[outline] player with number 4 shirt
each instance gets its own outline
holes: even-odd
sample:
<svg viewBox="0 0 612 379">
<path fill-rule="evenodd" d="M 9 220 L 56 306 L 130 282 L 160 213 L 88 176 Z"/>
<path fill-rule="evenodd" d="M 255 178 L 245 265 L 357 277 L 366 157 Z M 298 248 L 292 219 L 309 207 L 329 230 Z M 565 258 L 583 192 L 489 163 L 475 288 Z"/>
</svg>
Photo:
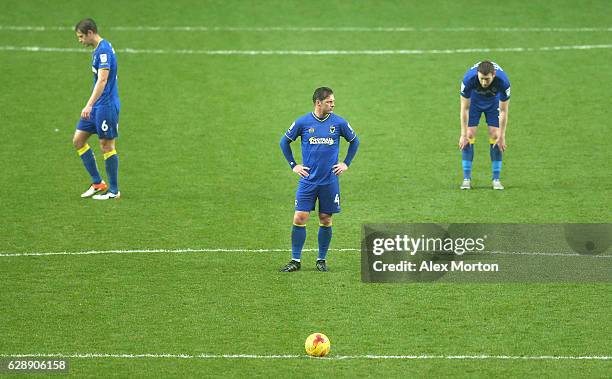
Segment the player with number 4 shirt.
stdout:
<svg viewBox="0 0 612 379">
<path fill-rule="evenodd" d="M 340 212 L 340 194 L 338 177 L 347 170 L 358 149 L 359 141 L 354 131 L 346 120 L 333 113 L 335 102 L 333 91 L 325 86 L 315 90 L 313 97 L 314 110 L 297 119 L 281 139 L 280 146 L 287 161 L 292 169 L 300 178 L 295 200 L 295 210 L 291 237 L 292 245 L 292 260 L 280 271 L 287 272 L 298 271 L 301 267 L 301 255 L 306 236 L 306 223 L 318 199 L 319 207 L 319 232 L 318 236 L 319 250 L 315 268 L 320 271 L 327 271 L 326 257 L 332 237 L 332 214 Z M 296 164 L 289 144 L 295 141 L 301 137 L 302 164 Z M 346 157 L 343 162 L 338 162 L 340 141 L 341 136 L 350 144 Z"/>
</svg>

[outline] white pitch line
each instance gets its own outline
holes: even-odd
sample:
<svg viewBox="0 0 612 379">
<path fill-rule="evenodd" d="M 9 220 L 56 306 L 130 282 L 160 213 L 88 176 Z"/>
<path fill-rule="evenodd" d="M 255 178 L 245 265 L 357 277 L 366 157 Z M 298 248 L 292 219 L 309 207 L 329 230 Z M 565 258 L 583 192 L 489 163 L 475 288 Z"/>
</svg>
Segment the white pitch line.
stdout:
<svg viewBox="0 0 612 379">
<path fill-rule="evenodd" d="M 371 27 L 349 26 L 345 27 L 271 26 L 256 27 L 252 26 L 199 26 L 110 26 L 103 29 L 114 31 L 139 31 L 162 32 L 363 32 L 386 33 L 422 33 L 490 32 L 515 33 L 541 33 L 545 32 L 552 33 L 591 32 L 612 32 L 612 27 L 488 27 L 401 27 Z M 58 31 L 73 31 L 75 26 L 34 26 L 0 25 L 0 31 L 31 31 L 35 32 Z"/>
<path fill-rule="evenodd" d="M 162 253 L 174 253 L 178 254 L 185 253 L 204 253 L 227 252 L 252 253 L 281 252 L 291 252 L 291 248 L 283 249 L 253 249 L 237 248 L 233 249 L 227 248 L 205 248 L 197 249 L 188 248 L 184 249 L 142 249 L 120 250 L 96 250 L 69 252 L 68 251 L 58 252 L 28 252 L 22 253 L 0 252 L 0 257 L 12 257 L 35 256 L 77 255 L 89 255 L 112 254 L 139 254 Z M 330 248 L 329 251 L 337 251 L 341 252 L 348 251 L 360 251 L 360 249 L 352 248 Z M 318 251 L 318 249 L 302 249 L 306 252 Z"/>
<path fill-rule="evenodd" d="M 92 255 L 117 254 L 173 254 L 196 253 L 215 253 L 219 252 L 224 253 L 268 253 L 281 252 L 286 253 L 291 251 L 289 248 L 285 249 L 258 249 L 236 248 L 185 248 L 183 249 L 138 249 L 116 250 L 99 250 L 77 251 L 71 252 L 67 251 L 53 252 L 25 252 L 21 253 L 11 252 L 0 252 L 0 257 L 15 257 L 38 256 L 69 256 Z M 570 257 L 611 258 L 612 255 L 595 255 L 581 254 L 569 252 L 527 252 L 481 251 L 482 254 L 523 255 L 528 256 L 548 256 L 555 257 L 559 256 Z M 329 251 L 336 252 L 360 252 L 362 249 L 354 248 L 330 248 Z M 315 252 L 319 249 L 303 249 L 304 252 Z M 457 255 L 458 259 L 463 256 Z"/>
<path fill-rule="evenodd" d="M 579 45 L 557 46 L 531 47 L 485 48 L 443 49 L 437 49 L 423 50 L 419 49 L 411 50 L 203 50 L 181 49 L 145 49 L 123 48 L 116 49 L 117 52 L 129 54 L 186 55 L 231 56 L 332 56 L 362 55 L 367 56 L 404 55 L 423 55 L 502 52 L 538 52 L 603 49 L 612 49 L 612 44 L 600 44 L 598 45 Z M 0 46 L 0 51 L 41 52 L 84 53 L 90 53 L 90 51 L 82 48 L 65 48 L 34 46 L 6 46 Z"/>
<path fill-rule="evenodd" d="M 495 251 L 487 252 L 492 254 L 511 255 L 518 255 L 541 256 L 552 256 L 579 257 L 577 256 L 584 257 L 589 257 L 608 258 L 612 258 L 612 255 L 583 254 L 574 253 L 566 252 L 568 253 L 562 252 L 557 253 L 551 252 L 519 252 L 511 251 L 513 252 Z"/>
<path fill-rule="evenodd" d="M 97 358 L 136 359 L 253 359 L 313 359 L 336 360 L 447 360 L 611 360 L 612 356 L 559 356 L 553 355 L 531 356 L 487 355 L 340 355 L 321 358 L 314 358 L 304 355 L 289 355 L 285 354 L 271 355 L 245 354 L 134 354 L 83 353 L 64 354 L 62 353 L 53 353 L 49 354 L 39 353 L 33 354 L 0 354 L 1 358 L 74 358 L 93 359 Z"/>
</svg>

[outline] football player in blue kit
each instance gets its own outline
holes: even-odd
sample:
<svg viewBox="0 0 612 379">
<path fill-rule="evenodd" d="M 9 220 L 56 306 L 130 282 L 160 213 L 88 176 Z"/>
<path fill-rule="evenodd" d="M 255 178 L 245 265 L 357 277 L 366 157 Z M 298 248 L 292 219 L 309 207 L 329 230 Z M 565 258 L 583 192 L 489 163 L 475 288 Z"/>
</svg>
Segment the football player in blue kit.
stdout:
<svg viewBox="0 0 612 379">
<path fill-rule="evenodd" d="M 79 42 L 85 46 L 95 47 L 92 55 L 93 89 L 88 101 L 83 109 L 73 137 L 73 144 L 82 160 L 85 167 L 91 177 L 92 183 L 88 190 L 81 194 L 82 198 L 92 197 L 97 200 L 117 199 L 121 196 L 118 187 L 118 158 L 115 146 L 115 141 L 118 136 L 118 125 L 120 106 L 117 85 L 117 62 L 114 49 L 111 44 L 99 35 L 96 24 L 93 19 L 83 19 L 74 27 Z M 97 134 L 104 157 L 107 176 L 109 181 L 108 185 L 103 181 L 99 174 L 94 154 L 87 141 L 92 134 Z"/>
<path fill-rule="evenodd" d="M 315 210 L 315 203 L 318 198 L 319 212 L 318 255 L 315 266 L 318 271 L 328 271 L 326 257 L 332 236 L 332 214 L 340 212 L 340 194 L 338 177 L 348 169 L 358 149 L 359 140 L 348 122 L 338 115 L 333 114 L 335 99 L 332 89 L 326 87 L 316 88 L 313 96 L 314 110 L 297 119 L 281 139 L 280 147 L 293 172 L 300 176 L 295 202 L 295 210 L 291 235 L 292 249 L 292 259 L 280 271 L 291 272 L 300 270 L 302 249 L 306 238 L 306 225 L 311 211 Z M 301 138 L 302 164 L 297 164 L 293 156 L 290 144 L 299 138 Z M 344 162 L 338 162 L 340 141 L 341 136 L 350 144 Z"/>
<path fill-rule="evenodd" d="M 505 140 L 510 94 L 510 83 L 508 77 L 498 64 L 488 61 L 482 61 L 471 67 L 466 73 L 462 82 L 460 94 L 461 106 L 460 114 L 461 128 L 461 134 L 458 147 L 462 150 L 462 164 L 464 176 L 460 189 L 471 189 L 471 183 L 472 165 L 477 128 L 480 118 L 484 112 L 489 131 L 490 156 L 492 163 L 492 184 L 494 190 L 503 190 L 504 188 L 500 181 L 500 175 L 502 164 L 502 155 L 506 148 Z"/>
</svg>

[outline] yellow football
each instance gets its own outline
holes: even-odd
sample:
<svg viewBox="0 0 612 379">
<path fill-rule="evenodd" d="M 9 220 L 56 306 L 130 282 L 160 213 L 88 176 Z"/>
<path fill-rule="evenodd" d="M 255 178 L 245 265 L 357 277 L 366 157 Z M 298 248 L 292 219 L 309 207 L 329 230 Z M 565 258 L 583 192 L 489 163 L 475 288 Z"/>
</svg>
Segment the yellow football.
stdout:
<svg viewBox="0 0 612 379">
<path fill-rule="evenodd" d="M 329 338 L 325 335 L 321 333 L 313 333 L 306 338 L 305 345 L 305 350 L 308 355 L 318 357 L 322 357 L 326 355 L 330 352 L 331 344 Z"/>
</svg>

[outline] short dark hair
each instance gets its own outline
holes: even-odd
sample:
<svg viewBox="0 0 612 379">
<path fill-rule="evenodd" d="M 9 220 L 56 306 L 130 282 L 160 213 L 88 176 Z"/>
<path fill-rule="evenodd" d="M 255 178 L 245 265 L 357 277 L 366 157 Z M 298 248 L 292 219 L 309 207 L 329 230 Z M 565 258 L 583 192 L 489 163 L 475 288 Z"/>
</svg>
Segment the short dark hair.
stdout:
<svg viewBox="0 0 612 379">
<path fill-rule="evenodd" d="M 313 95 L 313 103 L 316 103 L 317 100 L 322 101 L 328 97 L 333 94 L 333 90 L 331 88 L 325 87 L 321 87 L 316 89 Z"/>
<path fill-rule="evenodd" d="M 477 71 L 483 75 L 487 75 L 495 72 L 495 68 L 494 64 L 490 61 L 483 61 L 478 64 L 478 66 Z"/>
<path fill-rule="evenodd" d="M 98 30 L 97 31 L 97 26 L 94 20 L 90 18 L 86 18 L 78 22 L 75 27 L 75 31 L 78 31 L 84 34 L 87 34 L 90 30 L 97 34 Z"/>
</svg>

